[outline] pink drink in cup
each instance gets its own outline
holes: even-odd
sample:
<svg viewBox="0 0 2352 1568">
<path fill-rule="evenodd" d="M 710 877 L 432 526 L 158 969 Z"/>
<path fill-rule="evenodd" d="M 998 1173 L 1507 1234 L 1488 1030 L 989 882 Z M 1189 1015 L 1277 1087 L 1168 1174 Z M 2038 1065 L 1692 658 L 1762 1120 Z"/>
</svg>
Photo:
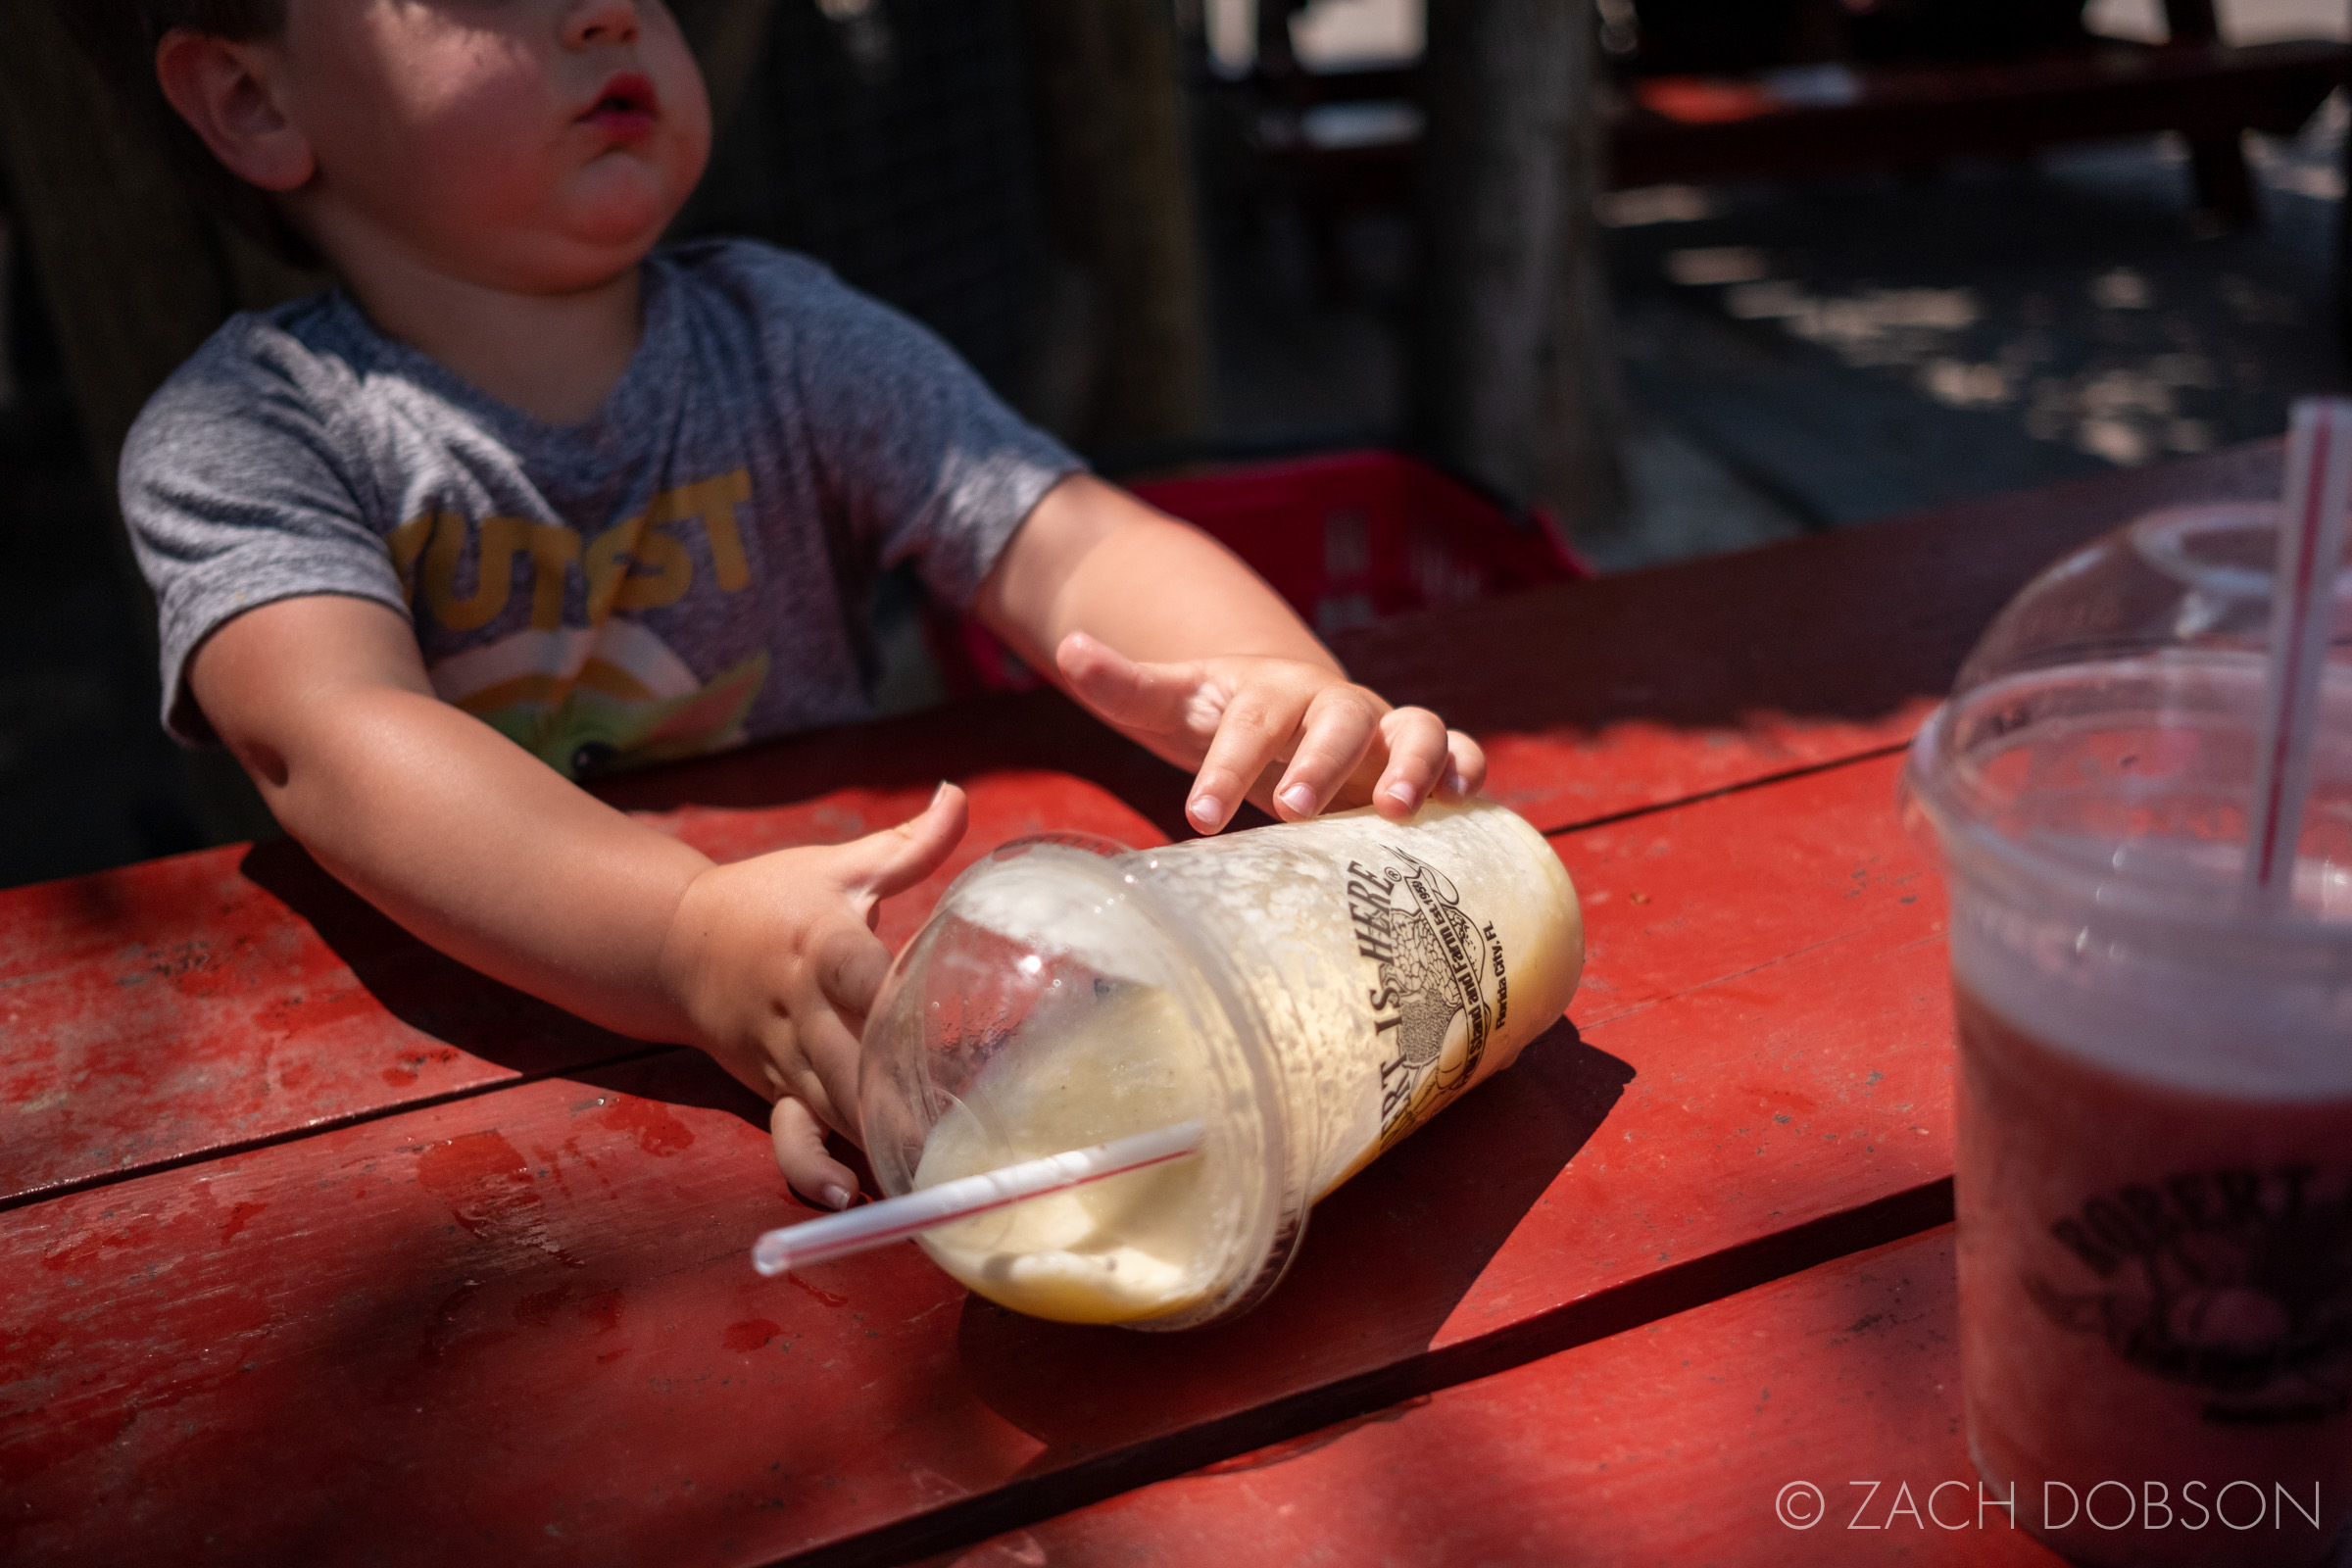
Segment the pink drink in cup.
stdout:
<svg viewBox="0 0 2352 1568">
<path fill-rule="evenodd" d="M 1971 1450 L 1990 1497 L 2014 1503 L 2014 1521 L 2079 1562 L 2295 1564 L 2321 1561 L 2352 1516 L 2352 663 L 2341 646 L 2312 683 L 2308 806 L 2267 890 L 2248 890 L 2246 872 L 2264 747 L 2278 507 L 2238 506 L 2158 514 L 2099 542 L 2043 574 L 1995 622 L 1915 749 L 1905 792 L 1944 854 L 1959 1023 L 1960 1129 L 1957 1174 L 1963 1376 Z M 2341 643 L 2352 636 L 2352 585 L 2330 573 L 2316 601 Z"/>
</svg>

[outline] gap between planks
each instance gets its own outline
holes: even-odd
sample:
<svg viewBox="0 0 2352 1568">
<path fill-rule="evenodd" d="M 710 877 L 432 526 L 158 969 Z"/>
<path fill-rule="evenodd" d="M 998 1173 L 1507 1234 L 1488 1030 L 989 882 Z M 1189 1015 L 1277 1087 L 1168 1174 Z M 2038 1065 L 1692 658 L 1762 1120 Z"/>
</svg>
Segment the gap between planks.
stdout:
<svg viewBox="0 0 2352 1568">
<path fill-rule="evenodd" d="M 1912 742 L 1905 740 L 1733 783 L 1653 804 L 1648 804 L 1585 819 L 1542 833 L 1547 842 L 1698 804 L 1705 803 L 1879 760 L 1909 752 Z"/>
<path fill-rule="evenodd" d="M 0 1197 L 0 1214 L 60 1199 L 195 1165 L 216 1162 L 379 1120 L 577 1074 L 604 1070 L 693 1049 L 685 1046 L 650 1044 L 636 1050 L 532 1073 L 523 1073 L 387 1104 L 366 1107 L 250 1138 L 212 1145 L 153 1160 L 63 1180 Z"/>
</svg>

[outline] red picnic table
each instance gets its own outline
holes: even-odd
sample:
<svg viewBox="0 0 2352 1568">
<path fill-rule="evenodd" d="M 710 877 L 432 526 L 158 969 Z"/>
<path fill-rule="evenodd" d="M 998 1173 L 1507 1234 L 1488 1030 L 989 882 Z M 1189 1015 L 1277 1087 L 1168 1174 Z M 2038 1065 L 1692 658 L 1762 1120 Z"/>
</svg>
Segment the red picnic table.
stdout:
<svg viewBox="0 0 2352 1568">
<path fill-rule="evenodd" d="M 1991 613 L 2038 565 L 2160 504 L 2276 493 L 2279 452 L 2268 445 L 1718 559 L 1387 621 L 1336 639 L 1358 676 L 1480 735 L 1494 760 L 1490 790 L 1546 833 L 1586 898 L 1590 966 L 1569 1017 L 1497 1077 L 1320 1205 L 1293 1274 L 1259 1310 L 1228 1326 L 1168 1337 L 1037 1323 L 971 1298 L 907 1247 L 766 1281 L 748 1264 L 754 1236 L 805 1213 L 775 1175 L 760 1105 L 698 1054 L 608 1035 L 439 958 L 355 900 L 289 844 L 232 847 L 0 894 L 0 1562 L 830 1564 L 1730 1562 L 2053 1560 L 1979 1509 L 1959 1433 L 1950 1254 L 1951 1039 L 1940 889 L 1892 807 L 1901 748 Z M 721 858 L 852 837 L 912 813 L 942 775 L 971 791 L 974 826 L 954 866 L 885 910 L 885 938 L 909 936 L 950 875 L 1007 837 L 1072 828 L 1147 844 L 1182 832 L 1183 778 L 1042 692 L 803 738 L 609 783 L 604 793 Z"/>
</svg>

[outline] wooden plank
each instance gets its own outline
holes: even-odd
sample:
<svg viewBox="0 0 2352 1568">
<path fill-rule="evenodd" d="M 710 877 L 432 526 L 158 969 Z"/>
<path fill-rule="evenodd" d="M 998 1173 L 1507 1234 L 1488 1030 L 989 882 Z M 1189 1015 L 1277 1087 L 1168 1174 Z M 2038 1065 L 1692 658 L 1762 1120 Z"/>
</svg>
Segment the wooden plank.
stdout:
<svg viewBox="0 0 2352 1568">
<path fill-rule="evenodd" d="M 418 943 L 326 876 L 297 846 L 284 842 L 209 851 L 79 879 L 0 892 L 0 1033 L 9 1043 L 0 1087 L 13 1120 L 0 1152 L 0 1202 L 413 1103 L 642 1054 L 644 1048 L 482 977 Z M 1141 845 L 1162 841 L 1151 825 L 1097 788 L 1060 774 L 999 772 L 971 778 L 972 830 L 946 868 L 884 909 L 881 935 L 895 945 L 913 933 L 953 875 L 1004 840 L 1045 830 L 1088 830 Z M 723 860 L 788 846 L 843 842 L 914 815 L 929 796 L 929 787 L 834 791 L 802 805 L 753 809 L 684 806 L 652 820 Z"/>
<path fill-rule="evenodd" d="M 1633 1331 L 1217 1465 L 936 1559 L 930 1568 L 1033 1568 L 1044 1563 L 1163 1568 L 1213 1562 L 1232 1568 L 1514 1568 L 1568 1564 L 2054 1564 L 2059 1560 L 2015 1528 L 2011 1514 L 1981 1500 L 1961 1432 L 1952 1233 L 1948 1228 L 1861 1253 Z"/>
<path fill-rule="evenodd" d="M 1717 181 L 1751 176 L 1781 176 L 1901 164 L 1964 154 L 2023 151 L 2062 142 L 2176 130 L 2200 138 L 2251 128 L 2291 136 L 2352 68 L 2352 51 L 2333 41 L 2289 41 L 2233 49 L 2210 45 L 2123 50 L 1993 64 L 1873 70 L 1864 75 L 1865 92 L 1852 104 L 1784 109 L 1727 122 L 1686 123 L 1643 110 L 1629 111 L 1613 127 L 1614 182 L 1627 187 L 1676 180 Z"/>
<path fill-rule="evenodd" d="M 1037 1446 L 979 1407 L 952 1375 L 956 1289 L 907 1249 L 862 1261 L 852 1300 L 832 1275 L 762 1282 L 745 1251 L 757 1230 L 800 1214 L 777 1183 L 758 1102 L 700 1056 L 681 1051 L 609 1074 L 542 1082 L 22 1210 L 0 1219 L 0 1241 L 22 1272 L 0 1316 L 0 1557 L 17 1564 L 62 1560 L 648 1562 L 743 1560 L 781 1530 L 820 1535 L 862 1519 L 876 1500 L 1019 1466 Z M 896 1431 L 927 1417 L 952 1423 L 962 1446 L 941 1476 L 900 1474 L 888 1447 Z"/>
<path fill-rule="evenodd" d="M 1693 122 L 1630 103 L 1606 123 L 1608 183 L 1620 189 L 1674 180 L 1712 181 L 1926 163 L 1967 152 L 2025 153 L 2043 145 L 2163 130 L 2183 131 L 2197 157 L 2200 198 L 2211 207 L 2244 177 L 2240 132 L 2248 127 L 2290 136 L 2352 69 L 2352 53 L 2336 42 L 2302 40 L 2234 49 L 2214 44 L 2210 0 L 2191 0 L 2182 8 L 2206 17 L 2172 28 L 2174 46 L 2150 48 L 2098 39 L 2086 50 L 1993 62 L 1872 66 L 1861 71 L 1857 101 L 1846 105 L 1778 106 L 1751 84 L 1727 84 L 1755 100 L 1752 114 Z M 1268 141 L 1259 154 L 1324 207 L 1396 205 L 1406 198 L 1418 148 L 1410 141 L 1324 150 Z M 1293 117 L 1313 105 L 1422 99 L 1429 91 L 1424 71 L 1271 72 L 1228 89 L 1247 114 Z M 2253 214 L 2251 190 L 2234 194 L 2237 217 Z"/>
<path fill-rule="evenodd" d="M 963 1541 L 1566 1347 L 1940 1219 L 1951 1135 L 1939 906 L 1891 816 L 1891 762 L 1872 761 L 1570 837 L 1560 849 L 1592 898 L 1592 988 L 1561 1030 L 1321 1206 L 1294 1275 L 1258 1313 L 1216 1331 L 1162 1337 L 1039 1324 L 966 1298 L 906 1250 L 844 1261 L 800 1284 L 757 1282 L 742 1254 L 754 1232 L 794 1212 L 738 1097 L 691 1053 L 570 1081 L 554 1078 L 22 1208 L 0 1218 L 0 1265 L 20 1286 L 0 1312 L 0 1473 L 12 1477 L 0 1554 L 13 1562 L 174 1551 L 255 1560 L 361 1555 L 632 1560 L 884 1562 Z M 222 1510 L 256 1473 L 294 1482 Z"/>
<path fill-rule="evenodd" d="M 2160 506 L 2277 495 L 2280 447 L 2268 441 L 2189 462 L 2111 474 L 1719 558 L 1513 596 L 1442 616 L 1406 616 L 1334 639 L 1350 670 L 1394 700 L 1429 706 L 1488 744 L 1491 794 L 1550 831 L 1905 743 L 1999 608 L 2037 571 L 2081 544 Z"/>
<path fill-rule="evenodd" d="M 1488 745 L 1491 794 L 1549 832 L 1904 745 L 1999 608 L 2040 568 L 2094 536 L 2162 506 L 2277 495 L 2281 447 L 2270 440 L 2212 456 L 1935 510 L 1917 516 L 1676 565 L 1530 591 L 1464 608 L 1405 616 L 1333 637 L 1332 646 L 1355 677 L 1396 702 L 1429 706 Z M 1184 775 L 1103 731 L 1057 693 L 1040 692 L 964 704 L 856 728 L 822 732 L 611 780 L 599 792 L 626 807 L 765 806 L 850 787 L 898 788 L 1003 766 L 1062 769 L 1102 785 L 1172 838 L 1187 837 Z"/>
</svg>

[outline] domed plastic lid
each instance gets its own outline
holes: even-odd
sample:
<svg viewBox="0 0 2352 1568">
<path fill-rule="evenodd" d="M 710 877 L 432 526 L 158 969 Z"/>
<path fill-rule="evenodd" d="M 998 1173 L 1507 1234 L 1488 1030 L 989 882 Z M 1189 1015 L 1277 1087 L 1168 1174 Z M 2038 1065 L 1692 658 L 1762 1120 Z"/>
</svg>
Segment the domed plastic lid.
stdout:
<svg viewBox="0 0 2352 1568">
<path fill-rule="evenodd" d="M 944 1181 L 1199 1119 L 1206 1130 L 1199 1154 L 939 1228 L 921 1239 L 933 1258 L 972 1289 L 1017 1310 L 1067 1321 L 1175 1328 L 1228 1313 L 1245 1302 L 1290 1225 L 1281 1211 L 1286 1130 L 1240 1002 L 1162 921 L 1110 843 L 1063 838 L 1008 845 L 959 877 L 892 968 L 868 1022 L 859 1097 L 868 1151 L 878 1182 L 891 1197 Z"/>
<path fill-rule="evenodd" d="M 1936 827 L 1950 866 L 1963 876 L 2208 930 L 2282 924 L 2303 928 L 2352 922 L 2352 569 L 2337 575 L 2312 754 L 2312 785 L 2294 850 L 2290 898 L 2259 912 L 2237 895 L 2243 885 L 2270 661 L 2273 564 L 2278 549 L 2276 505 L 2250 503 L 2177 509 L 2148 515 L 2072 555 L 2042 573 L 2001 612 L 1963 666 L 1950 698 L 1923 730 L 1906 775 L 1907 792 Z"/>
</svg>

